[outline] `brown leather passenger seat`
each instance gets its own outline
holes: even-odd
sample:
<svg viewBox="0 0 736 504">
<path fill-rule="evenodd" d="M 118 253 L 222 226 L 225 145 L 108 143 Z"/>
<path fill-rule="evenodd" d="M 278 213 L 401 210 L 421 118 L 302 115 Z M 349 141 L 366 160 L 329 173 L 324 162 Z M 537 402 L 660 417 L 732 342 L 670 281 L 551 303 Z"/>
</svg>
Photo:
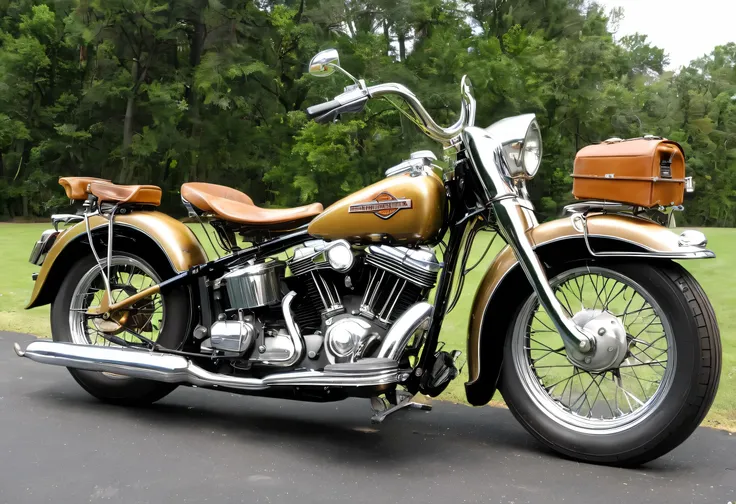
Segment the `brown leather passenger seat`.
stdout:
<svg viewBox="0 0 736 504">
<path fill-rule="evenodd" d="M 89 184 L 89 192 L 98 198 L 100 202 L 109 202 L 125 204 L 133 204 L 157 206 L 160 205 L 162 192 L 159 187 L 151 185 L 119 185 L 108 182 L 93 182 Z"/>
<path fill-rule="evenodd" d="M 88 187 L 91 182 L 106 182 L 110 183 L 110 180 L 92 177 L 59 177 L 59 183 L 65 190 L 67 197 L 71 200 L 77 201 L 86 199 L 88 194 Z"/>
<path fill-rule="evenodd" d="M 65 190 L 67 197 L 72 200 L 78 201 L 87 199 L 88 194 L 93 194 L 102 202 L 124 203 L 155 206 L 160 206 L 162 192 L 159 187 L 151 185 L 117 185 L 106 179 L 91 177 L 61 177 L 58 182 Z"/>
<path fill-rule="evenodd" d="M 190 182 L 182 185 L 181 194 L 184 199 L 201 211 L 231 222 L 260 227 L 276 227 L 293 226 L 308 222 L 323 211 L 323 206 L 318 203 L 293 208 L 279 209 L 262 208 L 254 205 L 252 199 L 242 192 L 232 188 L 214 184 L 198 182 Z"/>
</svg>

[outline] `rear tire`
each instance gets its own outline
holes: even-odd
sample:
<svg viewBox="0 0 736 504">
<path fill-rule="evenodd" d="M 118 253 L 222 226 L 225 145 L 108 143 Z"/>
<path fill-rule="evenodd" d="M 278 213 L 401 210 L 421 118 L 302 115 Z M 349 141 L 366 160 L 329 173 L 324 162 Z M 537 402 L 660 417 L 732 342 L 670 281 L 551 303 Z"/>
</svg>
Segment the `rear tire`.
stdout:
<svg viewBox="0 0 736 504">
<path fill-rule="evenodd" d="M 566 265 L 551 273 L 551 284 L 555 289 L 576 274 L 609 275 L 628 280 L 652 298 L 652 311 L 660 316 L 663 334 L 670 330 L 672 348 L 662 357 L 653 356 L 652 346 L 641 345 L 640 339 L 626 331 L 631 353 L 643 347 L 650 355 L 625 359 L 617 369 L 598 374 L 576 369 L 572 382 L 580 378 L 580 392 L 572 393 L 574 385 L 569 388 L 570 400 L 565 400 L 566 390 L 562 390 L 561 397 L 553 397 L 562 385 L 553 384 L 559 376 L 547 377 L 559 369 L 546 371 L 540 376 L 540 368 L 563 368 L 540 364 L 542 352 L 533 357 L 531 348 L 538 337 L 532 327 L 538 303 L 535 295 L 530 296 L 519 309 L 506 339 L 501 384 L 501 390 L 510 410 L 521 424 L 540 441 L 555 451 L 577 460 L 610 465 L 633 466 L 642 464 L 664 455 L 689 437 L 708 412 L 717 391 L 721 366 L 721 342 L 715 314 L 699 283 L 677 263 L 634 263 L 599 264 L 591 261 Z M 585 408 L 578 399 L 589 400 L 583 384 L 586 374 L 606 388 L 609 372 L 619 391 L 622 376 L 633 383 L 635 375 L 641 389 L 630 396 L 634 407 L 616 403 L 609 420 L 606 410 L 596 405 L 598 397 L 592 398 L 595 388 L 590 385 L 592 402 Z M 662 377 L 651 382 L 658 388 L 648 397 L 645 390 L 651 386 L 637 378 L 657 362 L 664 362 Z M 523 367 L 521 353 L 525 347 L 524 355 L 535 374 L 529 375 Z M 538 331 L 550 333 L 562 343 L 555 331 Z M 664 346 L 661 339 L 653 347 Z M 548 339 L 544 349 L 553 346 Z M 561 363 L 568 358 L 562 354 Z"/>
<path fill-rule="evenodd" d="M 93 396 L 104 402 L 120 405 L 133 406 L 147 405 L 159 400 L 173 391 L 178 385 L 98 372 L 68 368 L 70 373 L 80 386 Z M 79 333 L 72 335 L 72 306 L 74 294 L 80 282 L 94 270 L 98 268 L 96 261 L 91 255 L 79 260 L 70 270 L 63 282 L 51 306 L 51 325 L 53 341 L 81 344 Z M 174 288 L 161 295 L 163 299 L 162 307 L 165 318 L 156 339 L 158 343 L 167 348 L 175 349 L 180 347 L 190 328 L 191 308 L 188 288 Z M 152 280 L 159 281 L 172 275 L 172 271 L 158 272 L 143 258 L 131 252 L 116 252 L 113 256 L 113 266 L 118 261 L 134 262 L 141 265 L 159 277 Z M 91 337 L 84 344 L 92 344 Z M 99 343 L 95 337 L 94 344 Z"/>
</svg>

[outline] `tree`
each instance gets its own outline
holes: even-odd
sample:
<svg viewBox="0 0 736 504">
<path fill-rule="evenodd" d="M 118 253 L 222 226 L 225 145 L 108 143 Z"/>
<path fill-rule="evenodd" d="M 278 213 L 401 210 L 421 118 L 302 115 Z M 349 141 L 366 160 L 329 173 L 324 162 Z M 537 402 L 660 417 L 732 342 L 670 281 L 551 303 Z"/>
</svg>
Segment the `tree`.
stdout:
<svg viewBox="0 0 736 504">
<path fill-rule="evenodd" d="M 736 49 L 733 44 L 719 47 L 675 74 L 665 71 L 667 56 L 640 34 L 615 39 L 612 31 L 622 11 L 606 12 L 589 0 L 399 0 L 297 0 L 245 2 L 226 0 L 10 0 L 0 5 L 0 217 L 44 215 L 66 204 L 55 182 L 59 175 L 93 175 L 124 182 L 156 183 L 164 188 L 163 209 L 182 213 L 177 190 L 183 181 L 200 180 L 231 185 L 247 192 L 261 205 L 287 206 L 316 200 L 327 204 L 382 177 L 384 170 L 418 149 L 439 149 L 387 103 L 371 100 L 363 113 L 326 126 L 308 121 L 303 111 L 309 105 L 331 99 L 343 90 L 345 78 L 313 79 L 303 74 L 312 55 L 325 47 L 337 47 L 344 67 L 369 82 L 399 82 L 412 89 L 441 124 L 455 122 L 459 109 L 459 81 L 467 73 L 473 83 L 478 101 L 477 124 L 484 125 L 513 114 L 536 112 L 545 139 L 543 166 L 529 189 L 543 219 L 553 217 L 570 199 L 572 162 L 577 149 L 612 136 L 629 137 L 658 133 L 682 143 L 698 188 L 684 215 L 685 223 L 701 225 L 736 225 L 735 185 L 736 133 Z"/>
</svg>

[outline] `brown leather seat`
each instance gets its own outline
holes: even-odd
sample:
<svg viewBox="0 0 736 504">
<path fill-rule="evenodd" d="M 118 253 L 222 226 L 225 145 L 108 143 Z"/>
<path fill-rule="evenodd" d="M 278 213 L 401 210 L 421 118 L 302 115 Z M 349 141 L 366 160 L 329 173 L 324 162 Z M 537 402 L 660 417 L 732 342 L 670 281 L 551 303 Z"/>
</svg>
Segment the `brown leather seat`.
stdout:
<svg viewBox="0 0 736 504">
<path fill-rule="evenodd" d="M 91 177 L 61 177 L 58 183 L 64 187 L 67 197 L 72 200 L 86 200 L 88 193 L 87 189 L 90 183 L 95 182 L 110 182 L 110 180 Z"/>
<path fill-rule="evenodd" d="M 323 211 L 323 206 L 319 203 L 298 207 L 283 209 L 260 208 L 254 205 L 252 199 L 240 191 L 224 186 L 213 184 L 196 182 L 182 184 L 181 193 L 183 198 L 201 211 L 212 214 L 225 220 L 247 225 L 269 227 L 267 226 L 297 225 L 310 220 Z"/>
<path fill-rule="evenodd" d="M 159 187 L 151 185 L 119 185 L 108 182 L 93 182 L 89 184 L 89 192 L 98 198 L 102 202 L 108 202 L 160 206 L 162 192 Z"/>
</svg>

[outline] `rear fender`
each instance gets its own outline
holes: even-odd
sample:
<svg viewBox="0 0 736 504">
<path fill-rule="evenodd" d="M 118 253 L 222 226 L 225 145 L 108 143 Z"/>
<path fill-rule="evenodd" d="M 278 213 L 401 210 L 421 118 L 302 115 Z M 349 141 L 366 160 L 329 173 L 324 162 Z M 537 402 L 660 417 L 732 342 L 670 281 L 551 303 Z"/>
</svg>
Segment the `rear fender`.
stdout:
<svg viewBox="0 0 736 504">
<path fill-rule="evenodd" d="M 162 267 L 168 267 L 175 273 L 186 271 L 193 266 L 207 262 L 206 253 L 194 234 L 186 225 L 167 215 L 156 211 L 116 215 L 114 225 L 115 239 L 122 237 L 135 242 L 136 249 L 142 252 L 147 259 L 157 263 Z M 90 247 L 87 240 L 85 223 L 81 222 L 64 230 L 57 238 L 42 264 L 26 309 L 32 308 L 50 303 L 58 290 L 67 272 L 78 259 L 90 253 Z M 94 234 L 107 232 L 107 220 L 100 216 L 94 216 L 89 219 L 91 228 Z"/>
<path fill-rule="evenodd" d="M 545 223 L 530 229 L 526 233 L 550 276 L 563 264 L 579 260 L 607 261 L 612 257 L 598 257 L 591 254 L 590 248 L 596 253 L 615 252 L 615 258 L 655 260 L 687 259 L 716 257 L 713 252 L 702 247 L 682 246 L 678 244 L 679 236 L 668 229 L 652 221 L 632 216 L 620 215 L 598 215 L 587 217 L 589 244 L 584 240 L 582 225 L 573 216 Z M 503 347 L 509 328 L 520 305 L 532 292 L 532 288 L 520 267 L 510 247 L 506 246 L 496 257 L 487 271 L 478 288 L 471 308 L 467 351 L 469 380 L 465 385 L 467 400 L 474 405 L 482 405 L 491 400 L 496 389 L 502 363 Z"/>
</svg>

